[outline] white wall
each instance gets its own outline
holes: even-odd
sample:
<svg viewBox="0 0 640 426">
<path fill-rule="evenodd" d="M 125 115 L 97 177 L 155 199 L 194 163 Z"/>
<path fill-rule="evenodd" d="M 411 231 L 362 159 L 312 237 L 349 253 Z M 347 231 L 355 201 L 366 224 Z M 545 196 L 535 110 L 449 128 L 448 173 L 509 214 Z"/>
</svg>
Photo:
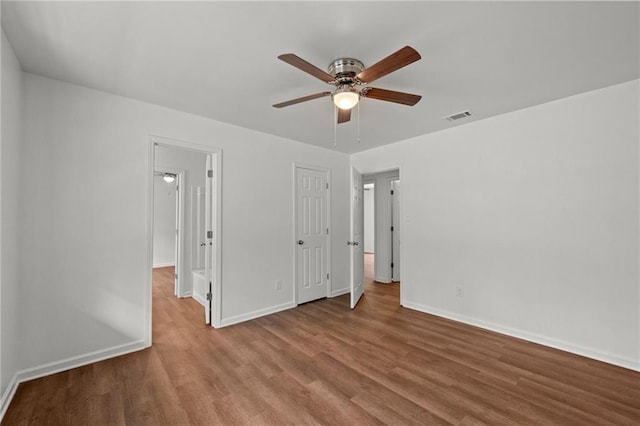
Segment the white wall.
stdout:
<svg viewBox="0 0 640 426">
<path fill-rule="evenodd" d="M 363 198 L 364 206 L 364 251 L 368 253 L 375 253 L 375 206 L 374 185 L 365 185 Z"/>
<path fill-rule="evenodd" d="M 136 348 L 145 337 L 145 291 L 149 274 L 150 250 L 148 190 L 150 186 L 149 139 L 151 134 L 222 148 L 222 315 L 223 321 L 293 303 L 294 240 L 293 225 L 293 162 L 311 164 L 332 169 L 332 290 L 347 288 L 349 284 L 348 248 L 345 243 L 349 228 L 349 157 L 344 154 L 291 141 L 164 108 L 25 73 L 25 104 L 24 161 L 21 175 L 23 192 L 30 194 L 22 200 L 20 231 L 25 244 L 20 253 L 24 284 L 20 300 L 20 334 L 25 337 L 19 345 L 20 368 L 29 368 L 109 348 Z M 273 283 L 282 279 L 283 289 L 277 292 Z"/>
<path fill-rule="evenodd" d="M 153 267 L 175 266 L 176 232 L 176 222 L 177 182 L 167 183 L 162 176 L 154 176 L 154 205 L 153 250 Z"/>
<path fill-rule="evenodd" d="M 19 280 L 17 250 L 19 244 L 17 227 L 19 198 L 18 180 L 22 134 L 23 74 L 11 46 L 2 31 L 1 60 L 1 124 L 0 171 L 0 199 L 1 215 L 0 234 L 1 238 L 0 249 L 0 398 L 4 397 L 9 385 L 18 369 L 18 360 L 15 348 L 18 340 L 17 327 L 19 310 L 18 303 Z M 0 419 L 3 405 L 0 400 Z"/>
<path fill-rule="evenodd" d="M 632 81 L 353 155 L 353 165 L 365 173 L 401 165 L 403 226 L 403 305 L 502 331 L 633 368 L 640 369 L 639 236 L 639 82 Z M 456 287 L 463 289 L 463 297 L 456 297 Z"/>
</svg>

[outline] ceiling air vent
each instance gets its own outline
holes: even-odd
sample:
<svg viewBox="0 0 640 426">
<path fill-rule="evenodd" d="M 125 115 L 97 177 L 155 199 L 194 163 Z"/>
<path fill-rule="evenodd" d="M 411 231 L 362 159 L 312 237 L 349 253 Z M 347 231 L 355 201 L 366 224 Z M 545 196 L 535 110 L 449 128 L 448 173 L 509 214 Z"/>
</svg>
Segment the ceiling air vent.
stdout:
<svg viewBox="0 0 640 426">
<path fill-rule="evenodd" d="M 469 110 L 467 110 L 462 112 L 443 117 L 449 121 L 454 121 L 468 117 L 472 116 Z"/>
</svg>

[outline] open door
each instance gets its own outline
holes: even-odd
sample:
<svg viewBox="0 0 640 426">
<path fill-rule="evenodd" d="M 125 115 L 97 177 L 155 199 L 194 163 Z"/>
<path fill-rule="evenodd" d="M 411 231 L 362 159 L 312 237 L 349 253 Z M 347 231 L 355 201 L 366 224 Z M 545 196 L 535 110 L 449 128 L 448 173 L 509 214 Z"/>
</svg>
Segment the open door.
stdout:
<svg viewBox="0 0 640 426">
<path fill-rule="evenodd" d="M 180 176 L 178 175 L 175 182 L 176 186 L 175 220 L 174 251 L 175 267 L 174 272 L 174 295 L 181 298 L 181 291 L 178 277 L 182 277 L 181 264 L 180 240 L 182 237 L 180 231 L 180 216 L 181 212 L 180 199 Z"/>
<path fill-rule="evenodd" d="M 392 282 L 400 282 L 400 247 L 401 239 L 400 216 L 400 196 L 401 198 L 400 183 L 399 179 L 391 182 L 392 187 L 391 194 L 392 199 L 391 208 L 392 228 L 391 226 L 392 236 L 392 261 L 391 265 L 392 273 Z"/>
<path fill-rule="evenodd" d="M 205 324 L 212 324 L 211 317 L 213 293 L 212 292 L 213 270 L 213 232 L 212 209 L 213 174 L 212 155 L 207 155 L 206 162 L 206 171 L 207 175 L 205 181 L 205 226 L 206 234 L 204 239 L 205 243 L 205 280 L 206 297 L 204 309 L 205 309 Z"/>
<path fill-rule="evenodd" d="M 350 306 L 352 310 L 356 305 L 364 293 L 364 255 L 363 251 L 364 217 L 363 185 L 361 172 L 354 168 L 352 170 L 351 193 L 351 240 L 347 242 L 351 249 L 351 299 Z"/>
</svg>

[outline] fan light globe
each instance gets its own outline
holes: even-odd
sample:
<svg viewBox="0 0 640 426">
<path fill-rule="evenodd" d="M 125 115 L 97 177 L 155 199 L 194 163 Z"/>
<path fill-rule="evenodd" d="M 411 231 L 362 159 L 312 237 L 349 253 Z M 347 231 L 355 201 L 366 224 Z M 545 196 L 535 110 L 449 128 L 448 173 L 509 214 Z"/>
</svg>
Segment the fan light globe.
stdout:
<svg viewBox="0 0 640 426">
<path fill-rule="evenodd" d="M 347 88 L 341 88 L 335 91 L 332 95 L 332 99 L 335 105 L 339 108 L 345 110 L 350 110 L 358 103 L 359 99 L 359 93 L 354 89 L 349 87 Z"/>
<path fill-rule="evenodd" d="M 171 174 L 167 173 L 166 173 L 163 178 L 165 182 L 170 183 L 174 181 L 175 180 L 175 176 Z"/>
</svg>

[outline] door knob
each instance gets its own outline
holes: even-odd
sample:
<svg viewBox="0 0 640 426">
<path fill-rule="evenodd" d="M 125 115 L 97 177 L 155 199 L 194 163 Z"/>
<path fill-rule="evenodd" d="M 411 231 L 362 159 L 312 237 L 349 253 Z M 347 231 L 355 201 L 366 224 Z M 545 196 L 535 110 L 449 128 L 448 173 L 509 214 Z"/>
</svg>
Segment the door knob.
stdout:
<svg viewBox="0 0 640 426">
<path fill-rule="evenodd" d="M 355 241 L 353 242 L 353 246 L 359 246 L 359 242 Z"/>
<path fill-rule="evenodd" d="M 304 243 L 304 241 L 302 240 L 298 240 L 298 245 L 303 245 Z"/>
</svg>

